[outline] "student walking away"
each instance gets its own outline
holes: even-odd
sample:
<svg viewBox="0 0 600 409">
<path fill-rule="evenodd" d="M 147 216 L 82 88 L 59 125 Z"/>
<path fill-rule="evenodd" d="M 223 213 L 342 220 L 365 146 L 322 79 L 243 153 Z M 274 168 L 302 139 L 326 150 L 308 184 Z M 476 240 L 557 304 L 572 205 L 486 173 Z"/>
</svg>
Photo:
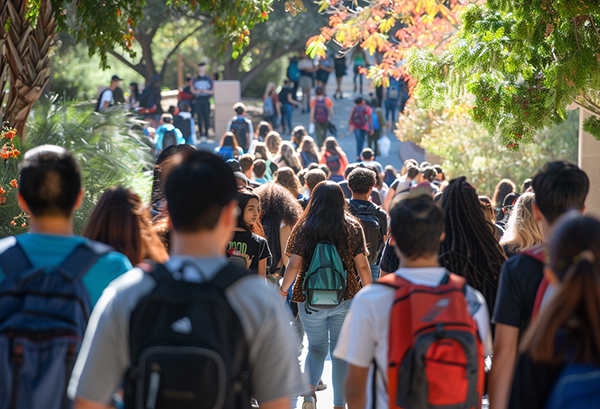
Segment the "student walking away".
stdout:
<svg viewBox="0 0 600 409">
<path fill-rule="evenodd" d="M 230 242 L 226 252 L 229 262 L 265 277 L 268 266 L 268 260 L 272 257 L 269 248 L 259 217 L 261 209 L 260 204 L 260 198 L 252 190 L 245 187 L 240 187 L 236 199 L 238 203 L 239 213 L 237 220 L 237 228 L 234 229 L 234 235 Z"/>
<path fill-rule="evenodd" d="M 117 101 L 114 100 L 114 92 L 118 87 L 119 89 L 122 79 L 116 75 L 113 75 L 111 79 L 110 87 L 102 91 L 98 98 L 95 109 L 95 112 L 99 112 L 104 111 L 114 104 L 112 103 Z"/>
<path fill-rule="evenodd" d="M 539 310 L 544 299 L 548 299 L 546 292 L 548 282 L 544 280 L 545 246 L 529 249 L 510 258 L 502 267 L 496 303 L 492 319 L 496 323 L 494 344 L 495 352 L 489 380 L 490 406 L 502 408 L 506 406 L 519 343 L 523 334 L 528 327 L 536 304 Z M 559 218 L 571 209 L 583 210 L 586 197 L 589 190 L 589 180 L 586 174 L 575 165 L 567 162 L 557 161 L 547 163 L 542 170 L 533 178 L 532 185 L 535 193 L 534 214 L 541 227 L 543 237 L 546 240 Z"/>
<path fill-rule="evenodd" d="M 273 128 L 277 128 L 279 120 L 281 117 L 281 113 L 279 99 L 276 89 L 277 87 L 275 83 L 269 82 L 266 87 L 265 92 L 263 95 L 263 118 L 271 124 Z"/>
<path fill-rule="evenodd" d="M 246 105 L 238 101 L 233 107 L 235 114 L 227 125 L 227 130 L 235 135 L 237 140 L 238 146 L 242 148 L 244 152 L 248 152 L 250 140 L 254 134 L 253 126 L 251 120 L 247 118 L 245 114 L 246 110 Z"/>
<path fill-rule="evenodd" d="M 309 136 L 307 131 L 304 126 L 300 125 L 298 125 L 292 130 L 291 135 L 291 139 L 292 145 L 295 147 L 293 148 L 297 150 L 299 149 L 301 144 L 305 137 Z"/>
<path fill-rule="evenodd" d="M 179 112 L 173 116 L 173 124 L 176 128 L 180 130 L 185 141 L 185 143 L 192 145 L 196 145 L 197 141 L 195 125 L 191 110 L 191 104 L 187 101 L 184 100 L 179 103 Z"/>
<path fill-rule="evenodd" d="M 214 153 L 221 157 L 225 161 L 231 159 L 236 159 L 243 155 L 243 151 L 238 145 L 237 140 L 234 134 L 230 132 L 226 132 L 222 137 L 218 147 L 215 148 Z"/>
<path fill-rule="evenodd" d="M 295 93 L 294 89 L 289 81 L 285 80 L 283 86 L 278 95 L 279 100 L 281 103 L 281 117 L 282 133 L 290 133 L 292 129 L 292 116 L 294 108 L 300 104 L 295 100 Z"/>
<path fill-rule="evenodd" d="M 139 107 L 139 100 L 140 94 L 139 87 L 137 82 L 131 82 L 130 85 L 130 94 L 127 102 L 129 106 L 130 109 L 134 109 Z"/>
<path fill-rule="evenodd" d="M 300 160 L 299 155 L 294 148 L 291 142 L 287 141 L 283 141 L 281 144 L 279 154 L 273 161 L 277 165 L 279 169 L 286 167 L 291 168 L 296 175 L 302 168 Z"/>
<path fill-rule="evenodd" d="M 505 196 L 503 201 L 502 206 L 499 212 L 495 212 L 496 216 L 496 222 L 501 228 L 506 229 L 506 228 L 514 207 L 517 201 L 520 196 L 518 193 L 513 192 Z M 498 221 L 498 214 L 501 213 L 502 215 L 502 219 Z"/>
<path fill-rule="evenodd" d="M 380 157 L 378 142 L 382 135 L 386 134 L 385 127 L 385 117 L 382 110 L 380 106 L 380 102 L 377 98 L 373 98 L 371 101 L 372 112 L 373 134 L 369 134 L 367 141 L 367 147 L 373 150 L 376 157 Z M 383 173 L 383 170 L 380 172 Z"/>
<path fill-rule="evenodd" d="M 365 236 L 369 253 L 368 261 L 369 261 L 372 279 L 373 283 L 379 279 L 379 265 L 382 253 L 387 237 L 388 226 L 387 223 L 387 214 L 377 205 L 369 201 L 370 196 L 376 180 L 376 176 L 372 170 L 361 168 L 357 168 L 350 173 L 348 177 L 348 186 L 352 193 L 352 198 L 349 202 L 349 211 L 353 215 L 361 222 Z"/>
<path fill-rule="evenodd" d="M 365 141 L 367 134 L 371 135 L 374 133 L 372 119 L 372 109 L 367 105 L 362 97 L 359 97 L 354 100 L 354 106 L 350 114 L 349 123 L 349 130 L 354 133 L 356 140 L 356 161 L 359 162 L 361 153 L 364 147 Z"/>
<path fill-rule="evenodd" d="M 337 182 L 344 180 L 344 174 L 345 170 L 348 165 L 348 160 L 345 153 L 338 144 L 336 139 L 333 137 L 328 137 L 325 141 L 322 152 L 320 163 L 326 165 L 329 169 L 331 173 L 329 178 L 334 181 Z"/>
<path fill-rule="evenodd" d="M 301 75 L 299 81 L 300 88 L 302 89 L 302 114 L 309 112 L 310 97 L 314 79 L 314 74 L 317 69 L 312 59 L 308 55 L 304 54 L 298 63 L 298 67 Z"/>
<path fill-rule="evenodd" d="M 316 87 L 320 87 L 325 89 L 329 76 L 334 70 L 334 63 L 333 58 L 330 53 L 324 58 L 319 57 L 318 62 L 316 74 Z"/>
<path fill-rule="evenodd" d="M 411 164 L 411 166 L 409 166 L 405 175 L 395 180 L 390 187 L 388 194 L 384 202 L 383 208 L 388 211 L 392 209 L 390 207 L 394 198 L 399 194 L 408 190 L 410 190 L 413 185 L 418 185 L 422 180 L 422 174 L 419 169 Z"/>
<path fill-rule="evenodd" d="M 397 119 L 398 106 L 401 95 L 401 85 L 402 81 L 398 78 L 390 77 L 389 80 L 389 86 L 384 89 L 384 100 L 385 118 L 387 122 L 388 127 L 390 130 L 394 129 Z"/>
<path fill-rule="evenodd" d="M 315 88 L 316 97 L 311 101 L 310 110 L 310 117 L 309 119 L 310 123 L 309 128 L 314 128 L 315 135 L 319 146 L 322 146 L 325 140 L 330 122 L 333 117 L 333 103 L 330 98 L 324 95 L 324 89 L 320 87 Z"/>
<path fill-rule="evenodd" d="M 266 168 L 264 178 L 268 181 L 272 180 L 275 173 L 277 172 L 278 168 L 276 164 L 272 162 L 272 156 L 269 150 L 266 145 L 266 142 L 257 142 L 253 148 L 252 155 L 253 153 L 256 159 L 261 159 L 265 161 Z M 273 134 L 266 135 L 268 140 L 270 135 L 279 135 L 274 130 Z"/>
<path fill-rule="evenodd" d="M 286 74 L 290 84 L 290 86 L 293 90 L 294 100 L 299 86 L 299 81 L 301 76 L 301 72 L 298 68 L 298 62 L 299 60 L 297 56 L 293 56 L 290 60 L 287 70 Z"/>
<path fill-rule="evenodd" d="M 249 182 L 249 185 L 254 188 L 260 186 L 261 183 L 259 183 L 253 180 L 254 179 L 253 174 L 255 157 L 251 154 L 244 154 L 239 157 L 238 160 L 240 167 L 240 171 L 245 175 Z"/>
<path fill-rule="evenodd" d="M 235 200 L 237 189 L 233 173 L 221 159 L 208 152 L 194 151 L 183 156 L 182 163 L 168 176 L 165 187 L 169 213 L 173 229 L 171 233 L 171 259 L 165 264 L 148 264 L 132 270 L 111 285 L 111 291 L 106 291 L 94 312 L 94 321 L 88 328 L 69 386 L 70 397 L 75 398 L 75 409 L 105 407 L 111 406 L 113 393 L 121 386 L 124 390 L 125 407 L 177 408 L 191 405 L 230 408 L 248 407 L 251 397 L 255 398 L 263 409 L 289 407 L 290 396 L 302 393 L 306 387 L 296 359 L 296 352 L 288 321 L 276 295 L 264 285 L 263 279 L 227 262 L 224 254 L 236 224 L 237 204 Z"/>
<path fill-rule="evenodd" d="M 530 248 L 540 245 L 543 241 L 543 234 L 535 217 L 533 207 L 535 197 L 533 193 L 526 193 L 517 199 L 516 203 L 512 211 L 503 236 L 500 243 L 508 258 Z"/>
<path fill-rule="evenodd" d="M 181 111 L 181 105 L 182 101 L 187 101 L 191 108 L 194 106 L 196 98 L 192 91 L 193 83 L 194 83 L 194 79 L 191 74 L 186 74 L 185 86 L 179 90 L 178 95 L 178 106 Z"/>
<path fill-rule="evenodd" d="M 480 408 L 485 383 L 484 357 L 491 354 L 491 335 L 488 312 L 485 301 L 480 293 L 465 283 L 465 279 L 443 268 L 438 261 L 440 241 L 444 234 L 444 214 L 429 196 L 411 194 L 391 210 L 391 229 L 392 241 L 403 262 L 399 269 L 358 293 L 351 306 L 343 326 L 333 357 L 348 362 L 346 389 L 349 409 L 378 408 L 421 408 L 444 407 Z"/>
<path fill-rule="evenodd" d="M 338 98 L 343 99 L 343 94 L 341 88 L 342 80 L 346 73 L 346 55 L 339 52 L 334 60 L 334 64 L 336 79 L 337 88 L 334 94 L 334 98 Z"/>
<path fill-rule="evenodd" d="M 363 149 L 360 156 L 361 156 L 361 163 L 365 166 L 371 166 L 376 168 L 378 174 L 383 174 L 384 172 L 383 165 L 382 167 L 381 163 L 375 160 L 375 154 L 373 150 L 371 148 L 367 147 L 368 148 Z"/>
<path fill-rule="evenodd" d="M 303 168 L 308 168 L 309 165 L 313 163 L 318 164 L 321 157 L 319 153 L 318 147 L 311 136 L 305 136 L 302 141 L 299 147 L 300 157 L 301 163 Z"/>
<path fill-rule="evenodd" d="M 192 93 L 195 97 L 194 111 L 197 116 L 198 122 L 198 131 L 202 138 L 208 137 L 208 132 L 210 124 L 210 97 L 214 95 L 214 81 L 206 72 L 206 64 L 201 62 L 198 66 L 198 75 L 194 80 L 191 89 Z"/>
<path fill-rule="evenodd" d="M 284 297 L 292 290 L 292 301 L 297 302 L 300 317 L 308 338 L 308 352 L 305 369 L 309 375 L 312 394 L 305 397 L 303 409 L 314 409 L 316 396 L 314 392 L 320 380 L 326 356 L 335 349 L 342 324 L 347 313 L 350 302 L 362 287 L 357 278 L 360 277 L 363 286 L 372 282 L 367 257 L 368 253 L 361 225 L 346 209 L 346 203 L 342 191 L 335 182 L 326 181 L 318 184 L 313 191 L 307 209 L 293 231 L 288 242 L 286 254 L 290 257 L 281 286 L 280 291 Z M 344 387 L 346 364 L 340 359 L 332 358 L 332 372 L 334 395 L 334 408 L 341 408 L 345 406 Z M 290 287 L 295 280 L 293 291 Z"/>
<path fill-rule="evenodd" d="M 161 80 L 159 75 L 155 75 L 147 82 L 145 87 L 140 96 L 137 112 L 143 115 L 145 119 L 149 122 L 151 126 L 156 128 L 158 126 L 158 122 L 163 112 L 161 103 L 162 99 L 161 92 Z"/>
<path fill-rule="evenodd" d="M 363 94 L 363 77 L 364 75 L 360 72 L 362 68 L 366 68 L 366 58 L 363 49 L 359 47 L 355 47 L 353 54 L 353 68 L 354 76 L 353 80 L 354 88 L 354 93 L 358 92 L 357 91 L 357 78 L 359 83 L 359 94 Z"/>
<path fill-rule="evenodd" d="M 30 232 L 0 240 L 0 354 L 1 358 L 0 399 L 3 408 L 42 408 L 59 409 L 70 405 L 66 395 L 67 381 L 79 349 L 92 308 L 110 282 L 131 268 L 131 263 L 124 255 L 114 252 L 110 246 L 73 235 L 73 219 L 75 210 L 80 207 L 83 197 L 80 167 L 73 155 L 62 147 L 43 145 L 27 151 L 20 166 L 18 201 L 24 211 L 29 215 Z"/>
<path fill-rule="evenodd" d="M 519 349 L 520 353 L 512 384 L 509 407 L 517 409 L 569 409 L 598 407 L 600 400 L 598 381 L 600 377 L 600 346 L 598 322 L 600 289 L 600 222 L 594 218 L 573 212 L 560 220 L 553 231 L 549 244 L 549 264 L 545 273 L 555 287 L 555 294 L 527 331 Z"/>
<path fill-rule="evenodd" d="M 186 143 L 181 131 L 173 125 L 173 116 L 170 114 L 162 114 L 160 122 L 160 126 L 156 130 L 154 140 L 156 156 L 160 155 L 162 151 L 170 146 L 175 146 Z"/>
<path fill-rule="evenodd" d="M 322 170 L 318 169 L 312 169 L 306 174 L 305 179 L 305 184 L 307 189 L 309 193 L 309 196 L 298 200 L 300 204 L 304 210 L 306 209 L 310 200 L 310 195 L 316 186 L 318 184 L 323 181 L 327 180 L 327 176 Z"/>
<path fill-rule="evenodd" d="M 499 223 L 503 221 L 504 215 L 502 209 L 505 197 L 511 193 L 516 192 L 516 185 L 511 180 L 507 179 L 502 179 L 496 186 L 492 199 L 495 212 L 496 212 L 496 219 Z"/>
</svg>

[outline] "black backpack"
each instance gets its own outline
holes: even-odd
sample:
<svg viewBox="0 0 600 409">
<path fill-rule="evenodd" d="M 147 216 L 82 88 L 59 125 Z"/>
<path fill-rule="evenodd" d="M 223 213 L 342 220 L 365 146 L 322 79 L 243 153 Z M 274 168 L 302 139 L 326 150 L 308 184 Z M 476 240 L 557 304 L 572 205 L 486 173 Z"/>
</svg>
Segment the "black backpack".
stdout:
<svg viewBox="0 0 600 409">
<path fill-rule="evenodd" d="M 142 108 L 150 108 L 154 105 L 153 100 L 153 93 L 151 89 L 147 87 L 142 92 L 139 97 L 139 106 Z"/>
<path fill-rule="evenodd" d="M 173 124 L 176 128 L 180 130 L 186 142 L 189 142 L 189 139 L 192 133 L 191 122 L 191 118 L 184 118 L 179 115 L 175 115 L 173 118 Z"/>
<path fill-rule="evenodd" d="M 381 230 L 381 225 L 378 217 L 377 216 L 377 208 L 372 204 L 368 205 L 356 202 L 355 200 L 349 200 L 349 212 L 359 219 L 363 227 L 365 238 L 369 252 L 368 260 L 370 265 L 376 264 L 379 260 L 380 252 L 380 246 L 383 240 L 383 236 Z"/>
<path fill-rule="evenodd" d="M 125 409 L 148 408 L 160 409 L 167 408 L 250 408 L 250 395 L 249 350 L 239 318 L 225 296 L 225 290 L 250 272 L 229 263 L 208 282 L 198 283 L 176 280 L 163 264 L 141 264 L 157 283 L 153 291 L 140 300 L 130 317 L 130 366 L 125 379 Z"/>
<path fill-rule="evenodd" d="M 326 156 L 326 164 L 330 170 L 332 174 L 336 174 L 340 171 L 341 167 L 341 156 L 338 154 L 333 154 L 327 153 Z"/>
<path fill-rule="evenodd" d="M 241 117 L 237 117 L 233 122 L 232 120 L 231 126 L 229 131 L 233 133 L 236 137 L 239 146 L 246 152 L 248 146 L 247 139 L 249 131 L 249 127 L 245 118 Z"/>
<path fill-rule="evenodd" d="M 169 130 L 164 130 L 163 133 L 162 146 L 162 150 L 163 150 L 170 146 L 177 146 L 177 139 L 174 128 Z"/>
</svg>

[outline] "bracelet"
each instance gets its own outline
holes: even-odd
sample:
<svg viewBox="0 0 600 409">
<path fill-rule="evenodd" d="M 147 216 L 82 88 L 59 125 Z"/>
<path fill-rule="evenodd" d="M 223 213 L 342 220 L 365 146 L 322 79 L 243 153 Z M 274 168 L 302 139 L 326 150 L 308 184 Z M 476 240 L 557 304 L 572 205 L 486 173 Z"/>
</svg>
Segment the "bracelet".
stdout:
<svg viewBox="0 0 600 409">
<path fill-rule="evenodd" d="M 288 295 L 289 288 L 288 291 L 283 292 L 281 286 L 279 289 L 281 295 L 286 296 Z"/>
</svg>

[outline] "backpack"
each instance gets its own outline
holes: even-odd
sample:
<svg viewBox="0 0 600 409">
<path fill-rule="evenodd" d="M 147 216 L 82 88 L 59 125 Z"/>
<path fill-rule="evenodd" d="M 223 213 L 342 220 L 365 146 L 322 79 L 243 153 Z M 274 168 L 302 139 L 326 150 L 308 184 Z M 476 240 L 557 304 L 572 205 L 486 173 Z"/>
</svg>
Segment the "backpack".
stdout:
<svg viewBox="0 0 600 409">
<path fill-rule="evenodd" d="M 176 128 L 180 130 L 186 142 L 188 142 L 192 133 L 191 120 L 191 118 L 184 118 L 179 115 L 175 115 L 173 118 L 173 124 Z"/>
<path fill-rule="evenodd" d="M 379 121 L 378 120 L 378 116 L 374 109 L 372 116 L 373 130 L 375 130 L 376 131 L 380 129 Z"/>
<path fill-rule="evenodd" d="M 327 107 L 325 98 L 324 98 L 320 101 L 317 97 L 316 103 L 314 109 L 314 118 L 316 122 L 321 123 L 327 123 L 329 119 L 329 111 Z"/>
<path fill-rule="evenodd" d="M 138 302 L 130 317 L 129 332 L 130 367 L 124 378 L 125 408 L 235 408 L 248 407 L 250 400 L 250 386 L 249 350 L 240 320 L 226 298 L 225 291 L 240 279 L 250 274 L 247 270 L 228 264 L 209 281 L 200 283 L 176 280 L 163 264 L 143 263 L 139 266 L 157 282 L 155 288 Z M 195 264 L 183 263 L 182 269 L 189 265 L 198 268 Z"/>
<path fill-rule="evenodd" d="M 236 159 L 239 155 L 239 151 L 228 146 L 226 147 L 220 147 L 218 151 L 218 156 L 222 158 L 225 162 L 226 161 L 230 159 Z"/>
<path fill-rule="evenodd" d="M 42 408 L 55 409 L 71 407 L 66 392 L 75 360 L 80 348 L 92 307 L 91 300 L 82 278 L 91 266 L 103 255 L 112 251 L 111 247 L 100 243 L 88 241 L 77 246 L 69 256 L 58 266 L 34 267 L 16 239 L 15 244 L 0 255 L 0 266 L 6 277 L 0 284 L 0 392 L 0 406 L 11 408 Z"/>
<path fill-rule="evenodd" d="M 400 81 L 394 78 L 390 78 L 390 85 L 387 89 L 387 92 L 386 99 L 392 101 L 398 101 L 400 96 Z"/>
<path fill-rule="evenodd" d="M 227 250 L 227 261 L 232 264 L 245 269 L 249 269 L 250 261 L 248 258 L 248 256 L 242 253 L 238 250 L 234 248 Z"/>
<path fill-rule="evenodd" d="M 377 264 L 380 254 L 380 246 L 383 241 L 383 236 L 381 232 L 381 227 L 379 219 L 377 216 L 377 208 L 372 204 L 367 205 L 359 203 L 354 200 L 349 200 L 349 209 L 352 215 L 358 218 L 361 223 L 362 224 L 365 238 L 369 252 L 368 260 L 370 265 Z"/>
<path fill-rule="evenodd" d="M 315 249 L 308 269 L 305 276 L 303 286 L 303 293 L 306 297 L 306 302 L 305 304 L 306 312 L 310 314 L 309 309 L 329 309 L 334 308 L 340 304 L 343 300 L 346 292 L 347 281 L 347 273 L 334 243 L 323 241 L 318 243 Z"/>
<path fill-rule="evenodd" d="M 537 289 L 530 323 L 536 318 L 540 311 L 542 307 L 549 298 L 551 294 L 551 291 L 549 291 L 549 282 L 544 275 Z M 546 248 L 547 247 L 543 244 L 527 249 L 520 253 L 523 254 L 538 261 L 544 265 L 547 263 L 545 252 Z"/>
<path fill-rule="evenodd" d="M 111 89 L 106 89 L 102 91 L 99 96 L 96 104 L 95 107 L 94 111 L 96 112 L 100 112 L 100 106 L 102 99 L 103 96 L 105 92 L 110 90 Z M 113 104 L 109 104 L 110 107 Z"/>
<path fill-rule="evenodd" d="M 170 129 L 168 130 L 164 130 L 163 133 L 162 146 L 162 150 L 163 150 L 170 146 L 177 146 L 177 138 L 174 129 Z"/>
<path fill-rule="evenodd" d="M 600 407 L 600 390 L 598 387 L 600 380 L 600 368 L 594 365 L 574 364 L 569 364 L 562 369 L 546 402 L 544 409 L 569 409 L 592 408 Z"/>
<path fill-rule="evenodd" d="M 269 273 L 273 275 L 279 275 L 283 276 L 283 272 L 286 266 L 282 263 L 282 266 L 278 268 L 282 256 L 280 238 L 280 232 L 281 220 L 277 220 L 272 217 L 266 216 L 261 221 L 271 254 L 271 267 Z"/>
<path fill-rule="evenodd" d="M 265 98 L 263 108 L 263 116 L 266 118 L 270 118 L 274 116 L 275 114 L 275 109 L 272 97 L 271 98 L 270 96 Z"/>
<path fill-rule="evenodd" d="M 247 122 L 244 117 L 236 117 L 236 119 L 232 121 L 229 131 L 233 133 L 236 137 L 238 144 L 242 149 L 246 150 L 248 146 L 247 140 L 247 136 L 249 132 L 249 127 Z"/>
<path fill-rule="evenodd" d="M 328 152 L 325 154 L 326 158 L 326 164 L 330 170 L 332 174 L 336 174 L 340 171 L 341 167 L 341 157 L 338 153 L 334 155 Z"/>
<path fill-rule="evenodd" d="M 151 109 L 154 104 L 153 99 L 153 93 L 151 89 L 149 88 L 145 88 L 142 92 L 139 97 L 139 104 L 140 108 L 145 108 L 149 109 L 150 107 Z"/>
<path fill-rule="evenodd" d="M 442 283 L 436 287 L 415 285 L 395 274 L 389 274 L 378 280 L 375 285 L 383 284 L 395 288 L 394 301 L 390 316 L 388 362 L 388 380 L 389 408 L 420 409 L 450 407 L 458 409 L 480 408 L 485 382 L 483 345 L 479 337 L 476 323 L 469 313 L 465 293 L 465 278 L 448 273 Z"/>
<path fill-rule="evenodd" d="M 365 127 L 367 123 L 366 114 L 366 109 L 365 105 L 360 105 L 356 106 L 352 111 L 351 117 L 351 121 L 354 126 L 355 127 L 361 129 Z"/>
<path fill-rule="evenodd" d="M 296 61 L 291 61 L 289 66 L 288 69 L 287 75 L 288 77 L 291 81 L 296 82 L 300 79 L 301 74 L 299 68 L 298 70 L 298 65 Z"/>
</svg>

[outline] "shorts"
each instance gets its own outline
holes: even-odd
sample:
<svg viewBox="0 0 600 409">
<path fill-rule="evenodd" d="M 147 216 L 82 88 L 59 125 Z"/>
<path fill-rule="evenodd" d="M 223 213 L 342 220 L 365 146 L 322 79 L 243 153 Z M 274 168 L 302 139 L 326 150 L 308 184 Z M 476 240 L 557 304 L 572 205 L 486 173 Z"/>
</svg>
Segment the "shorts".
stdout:
<svg viewBox="0 0 600 409">
<path fill-rule="evenodd" d="M 327 83 L 330 72 L 323 70 L 318 70 L 316 73 L 316 77 L 317 81 L 320 81 L 324 83 Z"/>
<path fill-rule="evenodd" d="M 304 76 L 304 75 L 300 77 L 299 82 L 299 86 L 302 88 L 312 88 L 313 82 L 313 78 L 308 76 Z"/>
</svg>

